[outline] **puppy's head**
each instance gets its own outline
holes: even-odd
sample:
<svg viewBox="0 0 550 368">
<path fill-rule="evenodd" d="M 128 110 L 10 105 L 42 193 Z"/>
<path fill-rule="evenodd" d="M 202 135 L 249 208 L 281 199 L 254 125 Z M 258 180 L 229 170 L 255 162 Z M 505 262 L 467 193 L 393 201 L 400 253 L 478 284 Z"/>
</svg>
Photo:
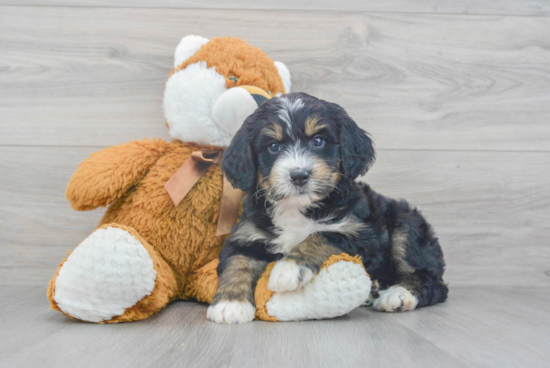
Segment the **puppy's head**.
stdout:
<svg viewBox="0 0 550 368">
<path fill-rule="evenodd" d="M 359 128 L 341 107 L 302 93 L 296 93 L 274 98 L 266 102 L 247 118 L 224 153 L 221 168 L 233 186 L 251 194 L 262 190 L 270 201 L 277 201 L 285 198 L 294 197 L 304 203 L 316 202 L 324 198 L 334 189 L 341 177 L 352 180 L 365 173 L 374 160 L 374 150 L 371 141 L 365 132 Z"/>
</svg>

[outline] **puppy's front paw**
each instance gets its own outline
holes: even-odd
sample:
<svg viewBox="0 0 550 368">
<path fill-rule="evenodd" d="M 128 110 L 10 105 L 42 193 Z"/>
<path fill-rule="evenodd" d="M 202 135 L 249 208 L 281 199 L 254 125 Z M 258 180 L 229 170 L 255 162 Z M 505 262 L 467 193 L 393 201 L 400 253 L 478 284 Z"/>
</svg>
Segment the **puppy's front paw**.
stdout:
<svg viewBox="0 0 550 368">
<path fill-rule="evenodd" d="M 210 305 L 207 311 L 207 318 L 212 321 L 218 323 L 244 323 L 252 321 L 255 317 L 255 307 L 248 301 L 221 301 L 213 305 Z"/>
<path fill-rule="evenodd" d="M 295 290 L 301 286 L 311 281 L 314 275 L 312 271 L 307 267 L 298 265 L 292 261 L 281 260 L 276 263 L 271 272 L 269 278 L 268 289 L 274 292 L 282 292 Z"/>
<path fill-rule="evenodd" d="M 373 304 L 373 308 L 379 311 L 389 312 L 414 310 L 419 300 L 409 291 L 403 287 L 398 285 L 396 285 L 384 290 L 380 291 L 380 297 L 375 300 Z"/>
</svg>

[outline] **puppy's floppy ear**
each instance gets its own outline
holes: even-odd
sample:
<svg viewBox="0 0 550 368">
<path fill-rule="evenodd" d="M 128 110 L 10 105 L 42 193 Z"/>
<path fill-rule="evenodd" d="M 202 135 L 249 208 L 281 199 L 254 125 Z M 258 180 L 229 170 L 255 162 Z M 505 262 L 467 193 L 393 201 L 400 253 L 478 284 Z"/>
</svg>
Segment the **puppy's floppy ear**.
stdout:
<svg viewBox="0 0 550 368">
<path fill-rule="evenodd" d="M 256 173 L 256 168 L 251 145 L 253 135 L 253 131 L 246 122 L 243 125 L 237 132 L 231 143 L 223 153 L 221 168 L 224 174 L 233 187 L 240 189 L 246 192 L 254 185 Z M 247 120 L 251 118 L 250 116 Z"/>
<path fill-rule="evenodd" d="M 375 153 L 373 144 L 367 133 L 360 128 L 358 126 L 341 107 L 335 104 L 330 104 L 337 110 L 336 118 L 340 128 L 341 162 L 341 169 L 344 176 L 351 180 L 355 179 L 359 176 L 364 174 L 369 170 L 375 159 Z"/>
</svg>

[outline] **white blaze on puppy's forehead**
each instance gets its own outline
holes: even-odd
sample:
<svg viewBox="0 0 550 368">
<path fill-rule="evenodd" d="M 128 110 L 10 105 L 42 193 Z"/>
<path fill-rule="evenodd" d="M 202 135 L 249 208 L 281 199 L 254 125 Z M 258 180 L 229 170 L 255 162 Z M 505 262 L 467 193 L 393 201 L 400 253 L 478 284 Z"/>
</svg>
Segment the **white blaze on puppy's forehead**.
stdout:
<svg viewBox="0 0 550 368">
<path fill-rule="evenodd" d="M 290 181 L 290 173 L 297 170 L 310 171 L 314 168 L 315 163 L 315 159 L 309 151 L 302 146 L 300 142 L 294 145 L 287 146 L 284 151 L 276 161 L 271 171 L 271 177 L 270 181 L 272 184 L 271 193 L 277 197 L 295 196 L 297 200 L 301 199 L 296 197 L 300 193 L 304 195 L 302 199 L 307 199 L 308 205 L 313 201 L 318 199 L 315 193 L 310 189 L 316 189 L 311 187 L 312 183 L 308 183 L 303 188 L 298 188 Z M 308 193 L 301 193 L 306 189 Z"/>
<path fill-rule="evenodd" d="M 306 148 L 302 146 L 301 142 L 298 142 L 297 144 L 289 146 L 285 151 L 279 160 L 277 160 L 276 166 L 281 170 L 285 170 L 289 172 L 298 169 L 307 170 L 311 170 L 314 165 L 314 158 L 310 152 Z"/>
<path fill-rule="evenodd" d="M 292 116 L 294 113 L 305 105 L 303 101 L 299 98 L 291 100 L 286 97 L 282 97 L 278 100 L 280 108 L 277 114 L 278 116 L 287 126 L 289 134 L 291 134 L 292 120 Z"/>
</svg>

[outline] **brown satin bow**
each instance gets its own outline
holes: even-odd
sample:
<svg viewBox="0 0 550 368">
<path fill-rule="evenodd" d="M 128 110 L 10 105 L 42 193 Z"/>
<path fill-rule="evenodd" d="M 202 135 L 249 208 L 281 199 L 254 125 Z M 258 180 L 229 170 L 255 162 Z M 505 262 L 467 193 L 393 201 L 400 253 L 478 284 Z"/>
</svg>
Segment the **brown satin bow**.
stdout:
<svg viewBox="0 0 550 368">
<path fill-rule="evenodd" d="M 212 150 L 202 149 L 191 154 L 191 155 L 168 181 L 164 186 L 173 202 L 177 206 L 193 187 L 212 164 L 216 164 L 220 161 L 223 150 Z M 230 233 L 231 229 L 237 222 L 237 217 L 241 199 L 241 191 L 232 187 L 228 180 L 223 175 L 223 191 L 218 219 L 216 237 Z"/>
</svg>

